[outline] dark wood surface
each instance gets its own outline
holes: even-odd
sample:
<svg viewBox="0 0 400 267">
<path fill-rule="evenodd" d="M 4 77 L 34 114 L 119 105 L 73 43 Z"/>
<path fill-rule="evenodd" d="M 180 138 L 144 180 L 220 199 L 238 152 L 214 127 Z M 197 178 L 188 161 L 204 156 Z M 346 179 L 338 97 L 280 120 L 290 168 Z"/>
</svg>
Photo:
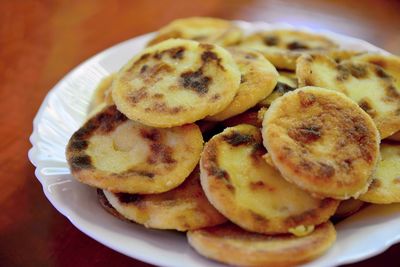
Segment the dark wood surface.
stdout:
<svg viewBox="0 0 400 267">
<path fill-rule="evenodd" d="M 212 16 L 230 19 L 258 20 L 270 22 L 288 22 L 294 24 L 327 29 L 362 38 L 394 53 L 400 54 L 400 1 L 367 0 L 363 1 L 340 0 L 336 1 L 256 1 L 246 0 L 226 1 L 208 0 L 152 1 L 147 0 L 139 1 L 57 1 L 45 0 L 41 1 L 1 0 L 0 5 L 0 176 L 1 181 L 0 192 L 0 266 L 150 266 L 129 258 L 109 249 L 80 232 L 63 216 L 54 209 L 44 196 L 41 186 L 35 177 L 33 167 L 27 159 L 27 152 L 30 147 L 28 138 L 32 130 L 32 120 L 46 94 L 58 80 L 78 64 L 89 57 L 116 43 L 156 29 L 175 18 L 187 16 Z M 395 245 L 383 254 L 351 266 L 400 266 L 400 245 Z"/>
</svg>

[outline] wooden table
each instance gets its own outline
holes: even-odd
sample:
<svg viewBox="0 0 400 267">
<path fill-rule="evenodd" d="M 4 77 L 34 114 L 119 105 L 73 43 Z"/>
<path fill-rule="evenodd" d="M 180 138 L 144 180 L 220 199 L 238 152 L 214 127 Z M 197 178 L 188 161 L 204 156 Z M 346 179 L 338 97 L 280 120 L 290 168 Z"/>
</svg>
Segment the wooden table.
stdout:
<svg viewBox="0 0 400 267">
<path fill-rule="evenodd" d="M 316 28 L 324 28 L 365 39 L 394 53 L 400 54 L 400 2 L 375 0 L 357 1 L 346 0 L 332 1 L 262 1 L 242 0 L 228 1 L 206 0 L 156 1 L 145 0 L 141 1 L 49 1 L 2 0 L 0 4 L 0 125 L 0 172 L 1 176 L 0 197 L 1 212 L 0 217 L 0 266 L 150 266 L 117 253 L 96 242 L 79 231 L 63 216 L 57 212 L 45 198 L 40 184 L 35 178 L 33 166 L 28 162 L 27 152 L 30 147 L 28 138 L 32 130 L 32 120 L 46 94 L 54 85 L 60 79 L 80 62 L 114 44 L 127 39 L 156 29 L 175 18 L 186 16 L 212 16 L 230 19 L 260 20 L 270 22 L 284 21 L 294 24 L 304 25 Z M 395 245 L 383 254 L 351 266 L 400 266 L 400 245 Z"/>
</svg>

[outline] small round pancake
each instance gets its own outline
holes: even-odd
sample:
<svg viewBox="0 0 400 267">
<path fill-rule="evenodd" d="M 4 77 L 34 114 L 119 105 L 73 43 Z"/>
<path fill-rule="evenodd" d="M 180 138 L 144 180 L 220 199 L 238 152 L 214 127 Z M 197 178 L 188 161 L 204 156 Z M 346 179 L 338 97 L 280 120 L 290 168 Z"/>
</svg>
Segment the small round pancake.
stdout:
<svg viewBox="0 0 400 267">
<path fill-rule="evenodd" d="M 325 51 L 325 50 L 337 48 L 338 45 L 331 40 L 323 36 L 299 31 L 289 30 L 274 30 L 270 31 L 259 32 L 251 35 L 244 39 L 240 45 L 240 46 L 258 50 L 277 68 L 281 69 L 294 70 L 296 69 L 296 59 L 304 53 L 316 51 Z"/>
<path fill-rule="evenodd" d="M 272 93 L 267 97 L 258 103 L 259 108 L 260 107 L 264 107 L 268 108 L 274 100 L 288 92 L 292 91 L 298 88 L 297 78 L 294 72 L 279 71 L 279 74 L 278 81 Z"/>
<path fill-rule="evenodd" d="M 102 189 L 97 189 L 97 196 L 99 201 L 101 205 L 107 212 L 121 220 L 126 221 L 130 221 L 127 219 L 116 210 L 110 203 L 107 199 Z"/>
<path fill-rule="evenodd" d="M 266 152 L 262 145 L 261 133 L 257 127 L 244 124 L 225 129 L 222 133 L 215 136 L 206 144 L 200 161 L 201 175 L 201 183 L 208 199 L 223 215 L 236 224 L 249 231 L 270 234 L 287 233 L 298 227 L 307 227 L 319 224 L 328 220 L 334 213 L 340 201 L 329 199 L 317 199 L 310 196 L 311 195 L 283 179 L 277 170 L 267 164 L 262 157 Z"/>
<path fill-rule="evenodd" d="M 204 194 L 200 184 L 199 173 L 199 169 L 196 167 L 189 177 L 178 187 L 170 191 L 159 194 L 151 194 L 145 195 L 121 193 L 114 193 L 104 190 L 104 194 L 111 205 L 121 214 L 128 219 L 143 225 L 148 228 L 163 229 L 172 229 L 182 231 L 197 229 L 205 227 L 218 225 L 227 221 L 208 201 Z"/>
<path fill-rule="evenodd" d="M 389 143 L 384 143 L 380 145 L 381 160 L 378 164 L 377 169 L 374 175 L 374 178 L 367 192 L 359 197 L 359 199 L 366 202 L 378 204 L 382 204 L 399 203 L 400 201 L 400 143 L 391 142 Z"/>
<path fill-rule="evenodd" d="M 166 129 L 157 129 L 129 120 L 113 106 L 109 106 L 91 118 L 77 131 L 73 134 L 66 148 L 66 157 L 73 176 L 82 182 L 92 186 L 116 192 L 137 193 L 147 194 L 164 192 L 176 187 L 192 172 L 199 160 L 203 145 L 202 135 L 197 125 L 192 124 Z"/>
<path fill-rule="evenodd" d="M 271 156 L 272 160 L 285 179 L 318 197 L 330 197 L 338 199 L 347 199 L 351 197 L 356 197 L 360 194 L 366 192 L 379 157 L 379 134 L 375 125 L 370 117 L 354 102 L 343 94 L 327 89 L 315 87 L 304 87 L 288 93 L 274 101 L 264 116 L 262 132 L 264 144 Z"/>
<path fill-rule="evenodd" d="M 396 88 L 395 80 L 380 67 L 367 63 L 361 62 L 345 61 L 339 64 L 330 58 L 320 54 L 318 55 L 305 55 L 299 58 L 297 62 L 297 69 L 296 73 L 299 80 L 299 86 L 318 86 L 342 92 L 354 101 L 371 116 L 376 124 L 382 139 L 387 137 L 400 130 L 400 88 Z"/>
<path fill-rule="evenodd" d="M 340 203 L 333 217 L 336 220 L 342 220 L 352 215 L 361 209 L 365 204 L 366 203 L 358 199 L 351 198 L 346 200 L 340 202 Z"/>
<path fill-rule="evenodd" d="M 225 109 L 232 101 L 239 88 L 240 80 L 240 73 L 230 53 L 221 47 L 209 44 L 203 44 L 193 41 L 178 39 L 171 39 L 145 49 L 138 55 L 128 62 L 118 74 L 113 83 L 112 96 L 119 110 L 129 118 L 147 125 L 155 127 L 172 127 L 194 122 L 209 115 L 213 115 Z"/>
<path fill-rule="evenodd" d="M 189 18 L 178 19 L 173 21 L 159 30 L 157 36 L 148 43 L 149 46 L 159 43 L 168 39 L 175 38 L 187 39 L 205 43 L 209 43 L 226 46 L 237 44 L 241 39 L 243 33 L 241 29 L 230 22 L 225 20 L 205 17 L 191 17 Z"/>
<path fill-rule="evenodd" d="M 292 235 L 279 235 L 271 236 L 248 232 L 232 224 L 227 224 L 187 232 L 188 242 L 198 253 L 208 258 L 231 265 L 240 266 L 262 266 L 266 267 L 293 266 L 310 261 L 322 255 L 332 246 L 336 239 L 336 232 L 334 226 L 329 221 L 320 225 L 309 235 L 301 237 L 297 237 Z"/>
<path fill-rule="evenodd" d="M 256 105 L 260 101 L 270 95 L 277 82 L 279 74 L 274 66 L 261 54 L 253 50 L 237 47 L 228 49 L 238 67 L 241 74 L 241 82 L 239 88 L 233 100 L 226 109 L 214 115 L 206 118 L 208 120 L 217 121 L 221 121 L 239 114 Z"/>
<path fill-rule="evenodd" d="M 97 108 L 95 107 L 97 107 L 103 104 L 112 105 L 113 103 L 111 92 L 112 84 L 113 81 L 115 76 L 115 73 L 114 73 L 102 79 L 96 88 L 92 97 L 92 99 L 89 108 L 89 113 L 93 113 L 91 112 Z"/>
</svg>

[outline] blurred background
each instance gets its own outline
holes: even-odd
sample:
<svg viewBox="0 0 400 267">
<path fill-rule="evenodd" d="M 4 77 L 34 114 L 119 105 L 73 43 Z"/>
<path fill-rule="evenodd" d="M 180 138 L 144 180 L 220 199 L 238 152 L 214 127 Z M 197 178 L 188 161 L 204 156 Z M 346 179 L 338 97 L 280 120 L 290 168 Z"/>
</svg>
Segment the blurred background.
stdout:
<svg viewBox="0 0 400 267">
<path fill-rule="evenodd" d="M 309 0 L 287 1 L 270 0 L 266 1 L 244 0 L 183 0 L 171 1 L 141 0 L 125 1 L 121 0 L 87 1 L 47 0 L 38 1 L 20 0 L 0 0 L 0 125 L 0 180 L 3 184 L 0 188 L 0 266 L 109 266 L 148 266 L 111 250 L 82 234 L 65 218 L 57 212 L 45 198 L 40 185 L 34 175 L 34 169 L 27 159 L 27 152 L 30 147 L 28 138 L 32 130 L 32 120 L 47 92 L 69 71 L 83 61 L 108 47 L 125 40 L 155 30 L 176 18 L 192 16 L 210 16 L 228 19 L 241 19 L 250 21 L 283 22 L 319 29 L 326 29 L 363 39 L 400 56 L 400 1 L 392 0 L 334 0 L 323 1 Z M 352 266 L 400 266 L 400 246 L 396 245 L 382 255 Z"/>
</svg>

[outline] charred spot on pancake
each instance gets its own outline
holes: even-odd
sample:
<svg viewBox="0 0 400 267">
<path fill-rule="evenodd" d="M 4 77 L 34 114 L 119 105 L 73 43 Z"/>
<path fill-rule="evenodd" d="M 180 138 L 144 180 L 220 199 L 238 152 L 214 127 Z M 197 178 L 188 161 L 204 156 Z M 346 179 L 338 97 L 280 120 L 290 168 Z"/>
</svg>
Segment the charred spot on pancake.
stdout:
<svg viewBox="0 0 400 267">
<path fill-rule="evenodd" d="M 140 201 L 140 200 L 144 197 L 138 194 L 120 193 L 115 193 L 115 196 L 118 198 L 119 202 L 126 204 L 132 203 Z"/>
<path fill-rule="evenodd" d="M 82 127 L 87 128 L 92 130 L 88 137 L 92 134 L 94 130 L 98 131 L 100 134 L 103 133 L 108 133 L 112 131 L 123 122 L 127 121 L 128 120 L 126 116 L 117 110 L 115 105 L 107 108 L 102 112 L 91 119 Z"/>
<path fill-rule="evenodd" d="M 151 144 L 150 145 L 150 149 L 151 153 L 147 160 L 148 164 L 154 164 L 158 162 L 164 163 L 167 164 L 172 164 L 176 163 L 176 161 L 172 156 L 172 150 L 171 148 L 160 143 L 153 143 Z"/>
<path fill-rule="evenodd" d="M 147 68 L 148 70 L 148 65 L 144 64 L 146 65 L 144 65 L 140 68 L 140 72 L 142 75 L 145 71 L 146 73 Z"/>
<path fill-rule="evenodd" d="M 349 66 L 350 74 L 356 78 L 361 79 L 367 78 L 368 74 L 367 71 L 366 66 L 361 64 L 353 64 Z"/>
<path fill-rule="evenodd" d="M 370 134 L 369 129 L 365 126 L 363 121 L 358 121 L 360 120 L 356 118 L 352 118 L 353 125 L 352 125 L 347 129 L 346 130 L 346 137 L 348 138 L 357 144 L 359 148 L 361 155 L 361 156 L 366 162 L 370 163 L 373 159 L 372 148 L 374 145 L 372 141 L 370 140 L 369 135 Z"/>
<path fill-rule="evenodd" d="M 218 178 L 224 179 L 229 182 L 229 174 L 218 166 L 217 157 L 217 149 L 215 144 L 213 143 L 209 143 L 208 145 L 208 149 L 204 150 L 205 157 L 209 159 L 205 162 L 204 166 L 209 175 Z"/>
<path fill-rule="evenodd" d="M 381 185 L 381 181 L 377 179 L 373 179 L 369 187 L 369 190 L 376 189 L 380 187 Z"/>
<path fill-rule="evenodd" d="M 294 42 L 291 42 L 287 44 L 287 48 L 290 50 L 305 50 L 310 48 L 306 45 L 302 43 L 297 41 L 292 41 Z"/>
<path fill-rule="evenodd" d="M 136 104 L 148 96 L 148 94 L 146 90 L 147 89 L 143 87 L 138 90 L 130 92 L 127 96 L 128 101 L 132 104 Z"/>
<path fill-rule="evenodd" d="M 73 156 L 69 161 L 71 168 L 74 171 L 79 171 L 83 169 L 89 169 L 93 167 L 92 165 L 91 158 L 87 155 L 82 155 L 78 156 Z"/>
<path fill-rule="evenodd" d="M 297 141 L 306 144 L 308 144 L 317 140 L 321 138 L 322 133 L 321 132 L 322 127 L 320 125 L 314 124 L 304 124 L 299 127 L 293 127 L 288 130 L 288 136 Z"/>
<path fill-rule="evenodd" d="M 221 65 L 221 58 L 218 57 L 216 53 L 210 50 L 205 50 L 201 55 L 201 59 L 203 62 L 203 64 L 212 63 L 210 62 L 215 62 L 217 66 L 223 70 L 225 70 L 224 66 Z"/>
<path fill-rule="evenodd" d="M 250 189 L 254 191 L 259 190 L 266 190 L 270 192 L 274 192 L 275 190 L 275 188 L 269 185 L 262 181 L 258 181 L 256 182 L 250 182 L 249 185 Z"/>
<path fill-rule="evenodd" d="M 168 52 L 171 57 L 171 58 L 176 59 L 182 59 L 184 55 L 185 49 L 184 47 L 177 47 L 175 48 L 174 48 L 167 50 Z"/>
<path fill-rule="evenodd" d="M 337 80 L 339 81 L 343 81 L 347 80 L 350 76 L 350 73 L 348 69 L 342 65 L 338 64 L 340 65 L 336 65 L 336 70 L 337 68 L 338 73 L 336 77 Z"/>
<path fill-rule="evenodd" d="M 180 75 L 181 79 L 180 83 L 182 84 L 184 88 L 192 90 L 201 95 L 203 95 L 207 93 L 209 89 L 208 88 L 212 80 L 210 77 L 204 75 L 201 69 L 198 70 L 194 72 L 190 71 L 185 72 Z"/>
<path fill-rule="evenodd" d="M 242 85 L 245 81 L 246 82 L 245 76 L 242 74 L 241 75 L 240 82 Z"/>
<path fill-rule="evenodd" d="M 391 78 L 381 67 L 377 66 L 375 66 L 375 69 L 374 69 L 377 76 L 383 79 L 386 79 Z"/>
<path fill-rule="evenodd" d="M 392 99 L 396 99 L 398 100 L 400 99 L 400 95 L 399 93 L 393 85 L 390 85 L 384 88 L 387 96 Z"/>
<path fill-rule="evenodd" d="M 276 46 L 278 44 L 279 40 L 277 36 L 265 36 L 263 40 L 264 41 L 264 45 L 265 44 L 268 46 Z"/>
<path fill-rule="evenodd" d="M 159 130 L 152 128 L 154 129 L 141 129 L 140 131 L 140 135 L 144 138 L 154 142 L 159 142 L 161 138 L 161 134 Z"/>
<path fill-rule="evenodd" d="M 291 91 L 295 90 L 297 88 L 294 88 L 284 83 L 282 83 L 278 81 L 274 89 L 274 91 L 278 92 L 278 93 L 283 95 L 284 94 Z"/>
<path fill-rule="evenodd" d="M 289 217 L 285 219 L 285 224 L 291 227 L 297 226 L 309 220 L 313 221 L 314 219 L 318 217 L 317 211 L 318 210 L 314 209 L 302 213 L 300 214 L 289 216 Z"/>
<path fill-rule="evenodd" d="M 236 131 L 233 131 L 227 135 L 225 135 L 223 136 L 223 140 L 233 146 L 246 145 L 250 144 L 255 142 L 254 137 L 251 135 L 242 134 Z"/>
<path fill-rule="evenodd" d="M 365 112 L 369 114 L 372 118 L 376 116 L 376 112 L 374 108 L 371 105 L 369 100 L 367 99 L 362 99 L 358 104 Z"/>
<path fill-rule="evenodd" d="M 330 165 L 322 162 L 318 162 L 319 166 L 318 171 L 318 176 L 321 178 L 331 178 L 335 173 L 335 168 Z"/>
<path fill-rule="evenodd" d="M 142 170 L 137 170 L 134 168 L 132 168 L 120 173 L 113 173 L 112 175 L 116 177 L 122 177 L 136 175 L 149 178 L 153 178 L 155 175 L 154 173 Z"/>
<path fill-rule="evenodd" d="M 155 93 L 153 96 L 153 98 L 157 99 L 161 99 L 165 96 L 164 95 L 159 93 Z"/>
<path fill-rule="evenodd" d="M 301 106 L 305 108 L 310 106 L 314 104 L 316 100 L 316 96 L 310 93 L 306 93 L 302 91 L 300 91 L 299 90 L 298 95 L 300 99 L 300 102 Z"/>
<path fill-rule="evenodd" d="M 218 94 L 214 94 L 211 98 L 211 102 L 212 100 L 213 102 L 221 98 L 221 95 L 217 93 Z"/>
<path fill-rule="evenodd" d="M 70 144 L 69 147 L 70 149 L 79 151 L 82 150 L 86 149 L 88 146 L 88 142 L 86 140 L 72 139 Z"/>
</svg>

